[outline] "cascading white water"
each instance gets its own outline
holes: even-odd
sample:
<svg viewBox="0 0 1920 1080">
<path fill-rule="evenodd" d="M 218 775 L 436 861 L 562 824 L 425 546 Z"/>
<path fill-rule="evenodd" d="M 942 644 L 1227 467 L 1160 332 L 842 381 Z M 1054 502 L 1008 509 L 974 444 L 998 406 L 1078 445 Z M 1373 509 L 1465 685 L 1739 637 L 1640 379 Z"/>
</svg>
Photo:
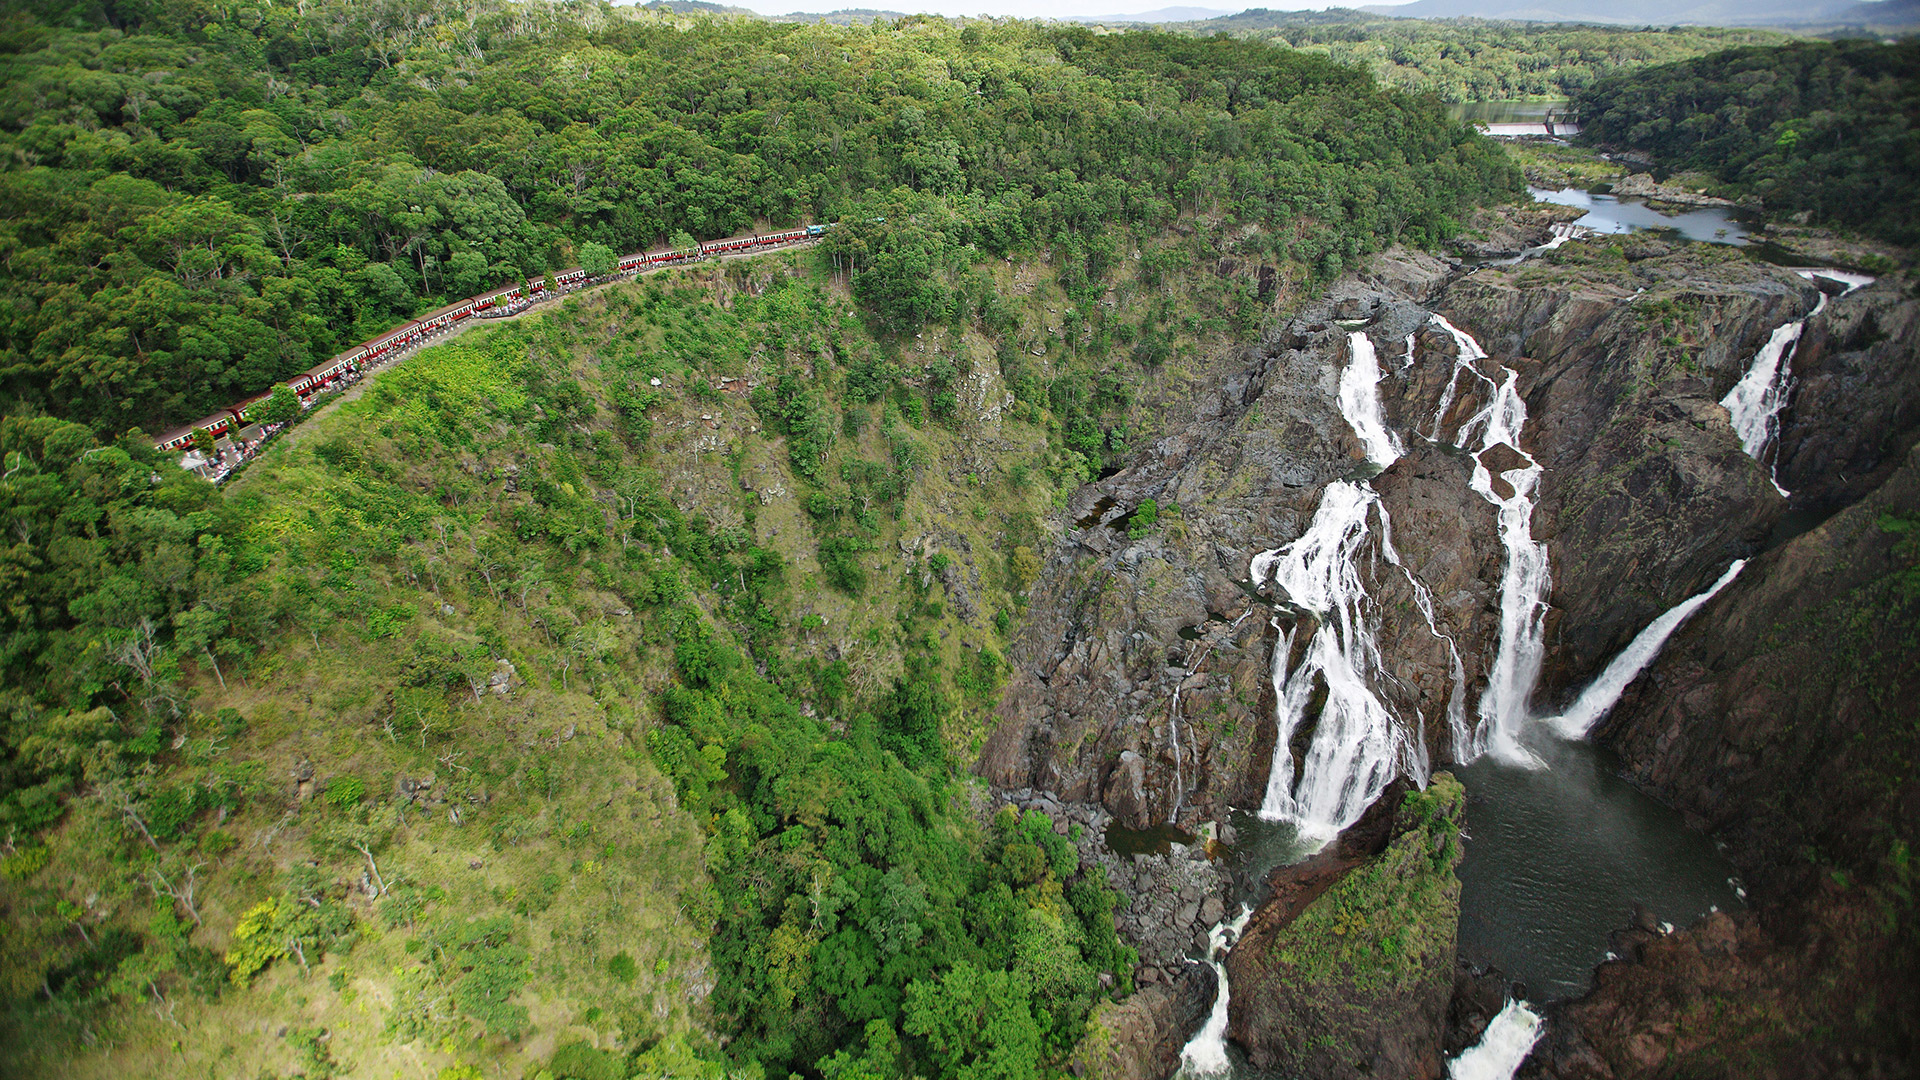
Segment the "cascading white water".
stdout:
<svg viewBox="0 0 1920 1080">
<path fill-rule="evenodd" d="M 1796 270 L 1795 273 L 1812 282 L 1821 277 L 1837 282 L 1846 286 L 1843 297 L 1866 286 L 1874 283 L 1877 279 L 1873 276 L 1855 273 L 1829 268 L 1809 268 Z"/>
<path fill-rule="evenodd" d="M 1531 1011 L 1527 1002 L 1512 999 L 1489 1024 L 1480 1041 L 1447 1063 L 1450 1080 L 1510 1080 L 1540 1037 L 1542 1018 Z"/>
<path fill-rule="evenodd" d="M 1734 561 L 1709 589 L 1683 601 L 1658 617 L 1638 634 L 1585 689 L 1566 712 L 1542 721 L 1561 736 L 1571 739 L 1583 738 L 1611 709 L 1625 690 L 1658 653 L 1666 641 L 1681 623 L 1733 581 L 1747 562 L 1743 559 Z"/>
<path fill-rule="evenodd" d="M 1177 1080 L 1196 1080 L 1200 1078 L 1227 1076 L 1231 1071 L 1231 1063 L 1226 1050 L 1225 1032 L 1229 1017 L 1229 983 L 1223 959 L 1237 941 L 1252 913 L 1252 908 L 1243 905 L 1239 915 L 1230 921 L 1223 920 L 1209 930 L 1207 961 L 1217 974 L 1217 994 L 1208 1018 L 1200 1031 L 1183 1047 L 1180 1067 L 1176 1074 Z"/>
<path fill-rule="evenodd" d="M 1369 461 L 1383 469 L 1391 465 L 1404 452 L 1399 440 L 1387 427 L 1378 394 L 1377 384 L 1383 376 L 1374 345 L 1364 332 L 1354 331 L 1349 334 L 1351 357 L 1338 382 L 1339 409 L 1365 445 Z"/>
<path fill-rule="evenodd" d="M 1288 670 L 1298 627 L 1285 632 L 1274 649 L 1272 675 L 1277 705 L 1277 740 L 1260 816 L 1266 820 L 1292 820 L 1304 834 L 1325 839 L 1351 823 L 1393 778 L 1408 754 L 1400 725 L 1370 689 L 1369 680 L 1383 669 L 1376 641 L 1377 616 L 1361 577 L 1359 560 L 1369 536 L 1368 517 L 1377 511 L 1384 528 L 1386 518 L 1377 494 L 1361 483 L 1329 483 L 1308 532 L 1287 546 L 1255 556 L 1250 570 L 1255 584 L 1270 583 L 1294 605 L 1314 613 L 1319 620 L 1298 667 Z M 1326 687 L 1325 702 L 1297 779 L 1289 746 L 1320 683 Z"/>
<path fill-rule="evenodd" d="M 1550 239 L 1544 244 L 1528 248 L 1516 255 L 1507 258 L 1493 260 L 1492 265 L 1500 266 L 1515 265 L 1527 259 L 1556 249 L 1572 240 L 1597 234 L 1592 230 L 1573 223 L 1556 222 L 1549 227 Z"/>
<path fill-rule="evenodd" d="M 1422 730 L 1411 736 L 1371 688 L 1384 671 L 1377 641 L 1378 617 L 1361 576 L 1359 557 L 1368 549 L 1370 515 L 1380 522 L 1376 551 L 1406 575 L 1434 633 L 1454 645 L 1434 624 L 1430 594 L 1404 567 L 1392 546 L 1390 518 L 1378 495 L 1366 484 L 1345 481 L 1328 484 L 1309 530 L 1292 544 L 1254 556 L 1249 574 L 1256 585 L 1271 584 L 1292 604 L 1313 613 L 1319 620 L 1298 667 L 1289 668 L 1298 628 L 1285 629 L 1274 649 L 1271 677 L 1276 699 L 1277 739 L 1260 817 L 1293 822 L 1303 835 L 1326 840 L 1354 821 L 1395 776 L 1404 772 L 1423 785 L 1430 770 Z M 1383 377 L 1371 338 L 1358 331 L 1349 333 L 1350 359 L 1339 379 L 1338 402 L 1343 416 L 1361 440 L 1371 463 L 1384 470 L 1403 454 L 1403 445 L 1387 426 L 1376 385 Z M 1290 745 L 1318 688 L 1326 695 L 1297 776 Z M 1455 652 L 1456 696 L 1465 678 Z M 1465 725 L 1450 714 L 1449 724 Z"/>
<path fill-rule="evenodd" d="M 1465 742 L 1455 744 L 1455 756 L 1464 763 L 1489 750 L 1512 763 L 1537 764 L 1536 759 L 1520 745 L 1519 737 L 1544 654 L 1544 622 L 1551 583 L 1547 547 L 1531 538 L 1531 519 L 1542 466 L 1520 446 L 1527 417 L 1526 403 L 1518 391 L 1518 372 L 1503 366 L 1498 383 L 1477 367 L 1487 354 L 1472 337 L 1437 314 L 1431 318 L 1454 338 L 1457 350 L 1455 367 L 1435 415 L 1432 437 L 1438 441 L 1463 374 L 1477 378 L 1489 388 L 1488 404 L 1462 423 L 1449 442 L 1471 452 L 1475 464 L 1469 486 L 1498 509 L 1498 531 L 1507 556 L 1502 578 L 1500 634 L 1489 682 L 1478 704 L 1479 721 Z M 1497 479 L 1508 492 L 1502 496 L 1485 456 L 1499 445 L 1509 448 L 1524 464 L 1501 471 Z"/>
<path fill-rule="evenodd" d="M 1793 386 L 1790 362 L 1807 320 L 1820 314 L 1828 302 L 1823 292 L 1813 311 L 1804 319 L 1789 322 L 1775 329 L 1764 346 L 1757 352 L 1746 373 L 1721 401 L 1729 411 L 1732 426 L 1748 456 L 1764 462 L 1763 454 L 1779 433 L 1779 416 L 1790 398 Z M 1769 464 L 1769 479 L 1783 497 L 1789 494 L 1774 477 L 1773 468 Z"/>
</svg>

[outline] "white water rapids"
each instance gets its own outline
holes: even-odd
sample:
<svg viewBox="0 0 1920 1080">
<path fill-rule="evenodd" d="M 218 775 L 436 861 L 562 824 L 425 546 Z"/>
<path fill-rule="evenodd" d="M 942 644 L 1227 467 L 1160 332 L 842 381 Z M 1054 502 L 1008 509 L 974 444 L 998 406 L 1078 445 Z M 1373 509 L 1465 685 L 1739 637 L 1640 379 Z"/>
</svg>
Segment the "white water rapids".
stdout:
<svg viewBox="0 0 1920 1080">
<path fill-rule="evenodd" d="M 1226 1050 L 1225 1031 L 1228 1023 L 1230 991 L 1223 959 L 1236 942 L 1253 912 L 1250 907 L 1243 905 L 1240 913 L 1234 919 L 1217 924 L 1209 930 L 1207 960 L 1217 975 L 1217 994 L 1208 1018 L 1199 1032 L 1191 1038 L 1182 1050 L 1180 1067 L 1175 1075 L 1180 1080 L 1225 1076 L 1231 1074 L 1231 1063 Z"/>
<path fill-rule="evenodd" d="M 1490 1023 L 1478 1043 L 1447 1063 L 1450 1080 L 1510 1080 L 1541 1035 L 1542 1018 L 1533 1012 L 1525 1001 L 1511 1000 Z"/>
<path fill-rule="evenodd" d="M 1340 410 L 1365 445 L 1368 460 L 1382 469 L 1389 466 L 1403 454 L 1399 438 L 1387 428 L 1379 399 L 1377 385 L 1383 376 L 1374 346 L 1366 334 L 1356 331 L 1349 334 L 1351 359 L 1339 378 L 1338 393 Z"/>
<path fill-rule="evenodd" d="M 1264 820 L 1291 820 L 1304 833 L 1324 841 L 1353 822 L 1399 772 L 1404 736 L 1391 711 L 1373 694 L 1368 681 L 1383 669 L 1375 636 L 1379 619 L 1361 578 L 1359 559 L 1370 535 L 1368 518 L 1376 512 L 1383 526 L 1387 517 L 1377 494 L 1363 484 L 1343 481 L 1328 484 L 1308 532 L 1284 548 L 1255 555 L 1251 570 L 1255 583 L 1270 583 L 1292 604 L 1313 613 L 1318 620 L 1299 666 L 1288 669 L 1300 625 L 1286 629 L 1274 646 L 1272 680 L 1277 702 L 1277 737 L 1265 795 L 1259 813 Z M 1290 745 L 1321 682 L 1325 687 L 1325 701 L 1297 779 Z"/>
<path fill-rule="evenodd" d="M 1428 773 L 1423 731 L 1412 735 L 1372 689 L 1386 672 L 1376 639 L 1379 620 L 1361 574 L 1362 555 L 1375 551 L 1405 574 L 1431 631 L 1449 644 L 1454 678 L 1448 718 L 1458 760 L 1468 761 L 1489 749 L 1508 761 L 1532 762 L 1518 740 L 1544 649 L 1543 626 L 1549 580 L 1546 546 L 1531 539 L 1531 519 L 1541 466 L 1519 446 L 1527 416 L 1515 370 L 1502 367 L 1497 383 L 1478 366 L 1488 356 L 1472 337 L 1436 314 L 1432 320 L 1454 338 L 1457 359 L 1431 426 L 1437 441 L 1464 380 L 1483 383 L 1486 403 L 1445 440 L 1475 456 L 1470 486 L 1497 509 L 1500 536 L 1507 555 L 1501 590 L 1501 626 L 1496 658 L 1473 725 L 1465 717 L 1465 671 L 1453 640 L 1436 626 L 1430 593 L 1402 564 L 1391 542 L 1391 521 L 1376 492 L 1361 482 L 1329 483 L 1306 534 L 1282 548 L 1259 553 L 1250 563 L 1250 578 L 1318 618 L 1299 665 L 1290 668 L 1299 626 L 1284 631 L 1274 649 L 1271 678 L 1276 700 L 1277 739 L 1260 817 L 1293 822 L 1306 836 L 1326 840 L 1356 819 L 1397 774 L 1404 771 L 1423 784 Z M 1358 331 L 1350 333 L 1350 360 L 1339 376 L 1338 402 L 1343 416 L 1359 437 L 1372 464 L 1385 469 L 1404 452 L 1385 420 L 1377 388 L 1382 375 L 1372 340 Z M 1319 689 L 1326 696 L 1297 775 L 1290 745 Z M 1496 475 L 1486 459 L 1498 446 L 1519 462 Z M 1379 523 L 1378 541 L 1370 543 L 1370 517 Z"/>
</svg>

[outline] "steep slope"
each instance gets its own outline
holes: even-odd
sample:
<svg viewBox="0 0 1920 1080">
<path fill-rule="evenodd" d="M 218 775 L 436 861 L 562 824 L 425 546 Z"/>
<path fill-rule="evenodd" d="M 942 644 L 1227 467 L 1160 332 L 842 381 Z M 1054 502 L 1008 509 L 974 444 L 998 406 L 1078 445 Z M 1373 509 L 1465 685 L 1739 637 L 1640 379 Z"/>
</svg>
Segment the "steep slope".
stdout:
<svg viewBox="0 0 1920 1080">
<path fill-rule="evenodd" d="M 1914 1061 L 1917 1017 L 1913 847 L 1920 842 L 1920 784 L 1911 765 L 1920 755 L 1913 703 L 1920 687 L 1920 449 L 1909 436 L 1907 457 L 1865 495 L 1814 529 L 1765 554 L 1696 621 L 1683 629 L 1620 705 L 1601 737 L 1620 751 L 1631 777 L 1715 831 L 1751 883 L 1758 912 L 1737 926 L 1713 920 L 1671 943 L 1645 936 L 1623 953 L 1635 962 L 1603 967 L 1598 991 L 1568 1011 L 1568 1030 L 1547 1059 L 1558 1076 L 1662 1074 L 1680 1068 L 1694 1075 L 1873 1075 Z M 1678 1029 L 1684 1038 L 1645 1037 Z"/>
</svg>

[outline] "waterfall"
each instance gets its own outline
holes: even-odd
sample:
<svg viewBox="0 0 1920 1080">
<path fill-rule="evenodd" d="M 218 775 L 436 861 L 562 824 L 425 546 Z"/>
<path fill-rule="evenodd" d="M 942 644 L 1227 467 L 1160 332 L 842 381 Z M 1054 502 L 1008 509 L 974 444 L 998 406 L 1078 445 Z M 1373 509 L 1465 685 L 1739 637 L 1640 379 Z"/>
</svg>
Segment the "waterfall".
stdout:
<svg viewBox="0 0 1920 1080">
<path fill-rule="evenodd" d="M 1731 582 L 1746 564 L 1746 560 L 1735 560 L 1711 587 L 1671 608 L 1643 629 L 1608 665 L 1563 714 L 1542 721 L 1562 736 L 1571 739 L 1582 738 L 1609 712 L 1626 688 L 1654 658 L 1678 626 Z"/>
<path fill-rule="evenodd" d="M 1236 942 L 1253 912 L 1250 907 L 1243 905 L 1240 914 L 1229 922 L 1224 920 L 1209 930 L 1207 960 L 1217 975 L 1217 994 L 1208 1018 L 1201 1029 L 1182 1049 L 1180 1069 L 1174 1074 L 1181 1080 L 1226 1076 L 1232 1071 L 1226 1049 L 1225 1032 L 1229 1017 L 1229 981 L 1222 960 Z"/>
<path fill-rule="evenodd" d="M 1871 284 L 1877 279 L 1873 276 L 1848 272 L 1829 268 L 1809 268 L 1796 270 L 1795 273 L 1810 281 L 1820 278 L 1825 278 L 1847 286 L 1841 296 L 1846 296 L 1859 289 Z"/>
<path fill-rule="evenodd" d="M 1455 756 L 1464 763 L 1490 750 L 1503 759 L 1518 763 L 1537 763 L 1518 740 L 1544 653 L 1544 622 L 1551 583 L 1547 547 L 1530 536 L 1534 494 L 1543 469 L 1520 445 L 1527 416 L 1526 403 L 1517 390 L 1518 372 L 1502 366 L 1498 383 L 1476 365 L 1488 356 L 1473 338 L 1436 314 L 1432 320 L 1453 336 L 1457 351 L 1456 364 L 1434 419 L 1432 438 L 1438 440 L 1462 375 L 1477 377 L 1491 390 L 1487 405 L 1463 422 L 1449 442 L 1472 453 L 1475 467 L 1469 485 L 1498 510 L 1498 532 L 1507 556 L 1501 584 L 1501 615 L 1498 645 L 1488 684 L 1478 704 L 1479 721 L 1468 740 L 1456 744 Z M 1505 445 L 1525 463 L 1494 476 L 1485 459 L 1488 450 Z M 1501 495 L 1495 480 L 1509 492 Z"/>
<path fill-rule="evenodd" d="M 1361 578 L 1358 561 L 1369 535 L 1368 518 L 1376 510 L 1384 528 L 1387 517 L 1377 494 L 1363 484 L 1343 481 L 1328 484 L 1309 530 L 1290 545 L 1255 556 L 1250 570 L 1255 584 L 1270 583 L 1292 604 L 1319 618 L 1300 665 L 1288 670 L 1298 627 L 1287 630 L 1275 645 L 1271 677 L 1276 697 L 1277 739 L 1260 817 L 1269 820 L 1291 820 L 1307 835 L 1328 839 L 1358 817 L 1400 769 L 1404 737 L 1390 712 L 1370 690 L 1367 678 L 1383 669 L 1375 636 L 1378 620 Z M 1325 687 L 1325 702 L 1296 782 L 1290 746 L 1318 686 Z"/>
<path fill-rule="evenodd" d="M 1511 1000 L 1489 1024 L 1480 1042 L 1447 1063 L 1450 1080 L 1510 1080 L 1523 1062 L 1540 1036 L 1542 1019 L 1529 1008 L 1526 1001 Z"/>
<path fill-rule="evenodd" d="M 1546 243 L 1528 248 L 1516 255 L 1506 258 L 1492 260 L 1490 265 L 1501 266 L 1508 266 L 1517 264 L 1527 259 L 1556 249 L 1572 240 L 1595 235 L 1594 231 L 1586 227 L 1570 223 L 1556 222 L 1549 226 L 1550 238 Z"/>
<path fill-rule="evenodd" d="M 1804 319 L 1789 322 L 1775 329 L 1766 344 L 1757 352 L 1744 376 L 1720 402 L 1729 410 L 1732 426 L 1748 456 L 1764 463 L 1763 453 L 1779 434 L 1779 415 L 1790 398 L 1793 384 L 1789 362 L 1807 321 L 1824 309 L 1828 300 L 1823 292 L 1814 310 Z M 1773 469 L 1769 464 L 1769 479 L 1783 497 L 1789 494 L 1774 478 Z"/>
<path fill-rule="evenodd" d="M 1354 331 L 1349 334 L 1351 359 L 1339 378 L 1338 393 L 1340 410 L 1365 445 L 1368 460 L 1383 470 L 1401 456 L 1403 449 L 1397 437 L 1387 428 L 1376 386 L 1383 376 L 1374 345 L 1364 332 Z"/>
</svg>

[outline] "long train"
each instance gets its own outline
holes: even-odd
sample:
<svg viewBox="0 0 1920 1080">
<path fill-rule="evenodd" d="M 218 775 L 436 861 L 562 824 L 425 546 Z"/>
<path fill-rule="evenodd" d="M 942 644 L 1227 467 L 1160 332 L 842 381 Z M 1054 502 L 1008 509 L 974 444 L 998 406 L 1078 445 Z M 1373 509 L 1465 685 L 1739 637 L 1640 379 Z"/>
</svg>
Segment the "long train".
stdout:
<svg viewBox="0 0 1920 1080">
<path fill-rule="evenodd" d="M 325 362 L 282 382 L 304 400 L 398 350 L 403 350 L 470 317 L 489 318 L 489 312 L 531 299 L 548 288 L 543 278 L 474 296 L 428 313 L 378 337 L 352 347 Z M 831 225 L 811 225 L 776 233 L 758 234 L 700 243 L 697 248 L 637 253 L 620 258 L 615 274 L 626 275 L 652 268 L 685 263 L 706 256 L 753 250 L 820 238 Z M 247 425 L 246 411 L 268 398 L 279 383 L 265 391 L 236 403 L 193 424 L 166 433 L 155 442 L 156 450 L 167 451 L 184 449 L 192 444 L 195 430 L 204 430 L 218 439 Z M 584 283 L 588 275 L 578 267 L 551 275 L 558 288 Z"/>
</svg>

